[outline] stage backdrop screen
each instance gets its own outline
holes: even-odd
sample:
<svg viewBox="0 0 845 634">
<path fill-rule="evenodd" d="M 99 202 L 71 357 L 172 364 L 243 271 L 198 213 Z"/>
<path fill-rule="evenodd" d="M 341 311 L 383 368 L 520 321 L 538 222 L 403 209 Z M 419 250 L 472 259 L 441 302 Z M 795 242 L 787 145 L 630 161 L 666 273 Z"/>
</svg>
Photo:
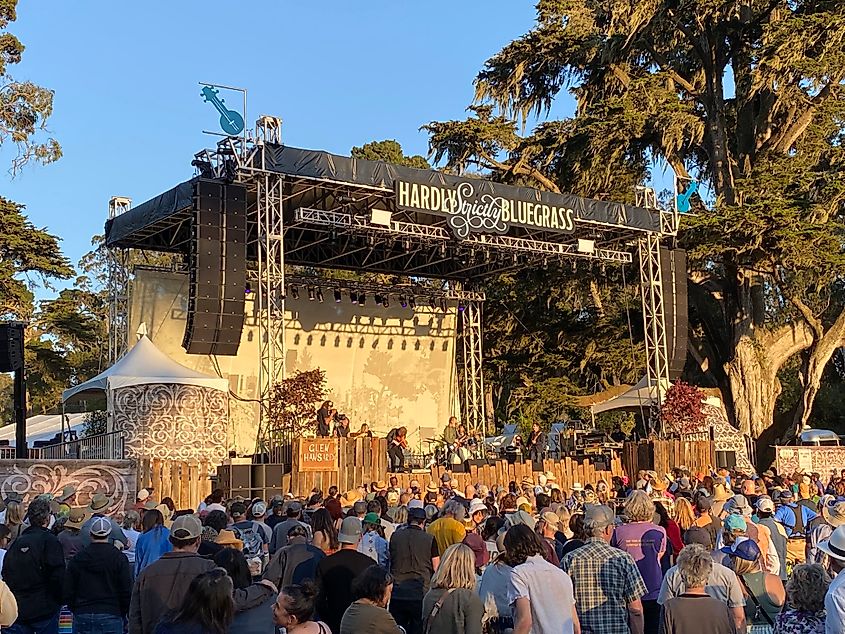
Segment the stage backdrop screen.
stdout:
<svg viewBox="0 0 845 634">
<path fill-rule="evenodd" d="M 340 413 L 348 414 L 353 432 L 367 422 L 376 435 L 383 436 L 394 426 L 405 425 L 408 430 L 411 449 L 426 448 L 422 440 L 440 433 L 451 414 L 457 415 L 454 362 L 455 352 L 456 305 L 452 302 L 445 311 L 419 304 L 415 310 L 400 307 L 397 297 L 393 297 L 388 308 L 375 304 L 371 294 L 363 307 L 352 303 L 345 292 L 340 303 L 335 303 L 331 286 L 323 287 L 324 302 L 309 301 L 306 289 L 299 289 L 299 299 L 288 298 L 285 317 L 287 373 L 319 367 L 326 372 L 328 395 Z M 188 355 L 182 347 L 187 308 L 188 275 L 139 268 L 132 283 L 128 345 L 133 346 L 142 323 L 152 341 L 174 360 L 199 371 L 228 378 L 231 391 L 245 401 L 230 399 L 229 448 L 246 455 L 254 451 L 258 425 L 258 406 L 247 401 L 258 397 L 259 339 L 255 312 L 257 302 L 255 293 L 247 296 L 245 325 L 237 356 Z"/>
</svg>

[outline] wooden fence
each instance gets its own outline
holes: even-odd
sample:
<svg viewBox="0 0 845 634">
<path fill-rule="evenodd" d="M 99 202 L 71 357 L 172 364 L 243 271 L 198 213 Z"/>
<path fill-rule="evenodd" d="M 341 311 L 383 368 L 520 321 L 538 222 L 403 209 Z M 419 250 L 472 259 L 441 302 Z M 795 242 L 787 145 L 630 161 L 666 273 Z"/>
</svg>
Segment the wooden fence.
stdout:
<svg viewBox="0 0 845 634">
<path fill-rule="evenodd" d="M 624 471 L 634 480 L 639 470 L 652 470 L 661 475 L 668 473 L 674 468 L 683 465 L 690 469 L 691 473 L 700 472 L 708 473 L 710 468 L 716 465 L 715 446 L 713 442 L 708 440 L 700 441 L 665 440 L 644 440 L 639 442 L 628 442 L 624 443 L 623 458 Z"/>
<path fill-rule="evenodd" d="M 423 488 L 431 480 L 438 481 L 446 470 L 443 466 L 433 468 L 426 472 L 394 474 L 388 472 L 387 443 L 385 439 L 338 439 L 338 451 L 337 469 L 318 471 L 301 470 L 299 444 L 306 441 L 297 440 L 294 444 L 291 474 L 291 492 L 299 496 L 307 496 L 312 489 L 318 488 L 325 492 L 333 484 L 342 492 L 381 480 L 386 481 L 395 474 L 401 485 L 407 487 L 411 480 L 417 479 Z M 569 489 L 576 482 L 583 485 L 603 480 L 609 483 L 612 476 L 624 474 L 621 459 L 613 459 L 610 471 L 599 471 L 587 460 L 578 460 L 564 458 L 560 460 L 545 460 L 542 470 L 554 474 L 561 488 Z M 462 487 L 468 484 L 506 485 L 513 480 L 519 484 L 525 476 L 535 481 L 540 472 L 533 472 L 531 462 L 510 464 L 505 460 L 497 460 L 478 466 L 472 464 L 468 473 L 453 473 Z"/>
<path fill-rule="evenodd" d="M 152 487 L 154 500 L 159 501 L 166 497 L 171 497 L 177 509 L 195 508 L 211 491 L 211 483 L 208 476 L 209 472 L 209 467 L 207 463 L 194 463 L 153 459 L 142 459 L 137 462 L 138 470 L 138 489 Z"/>
</svg>

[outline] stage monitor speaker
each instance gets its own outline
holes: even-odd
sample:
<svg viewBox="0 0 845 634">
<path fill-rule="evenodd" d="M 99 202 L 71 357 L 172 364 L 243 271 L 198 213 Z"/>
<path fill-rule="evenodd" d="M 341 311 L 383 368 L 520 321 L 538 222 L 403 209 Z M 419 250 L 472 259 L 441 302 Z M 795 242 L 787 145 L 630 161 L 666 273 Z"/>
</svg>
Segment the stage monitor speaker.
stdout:
<svg viewBox="0 0 845 634">
<path fill-rule="evenodd" d="M 24 361 L 24 324 L 20 322 L 4 322 L 0 324 L 0 372 L 13 372 L 23 367 Z"/>
<path fill-rule="evenodd" d="M 716 451 L 716 467 L 719 468 L 734 469 L 737 463 L 735 451 Z"/>
<path fill-rule="evenodd" d="M 193 227 L 193 236 L 190 247 L 188 312 L 183 347 L 191 354 L 237 355 L 245 319 L 246 256 L 246 189 L 240 185 L 199 179 L 195 187 Z"/>
<path fill-rule="evenodd" d="M 681 377 L 687 360 L 688 336 L 688 308 L 687 263 L 686 252 L 681 249 L 671 249 L 661 248 L 660 255 L 664 313 L 666 324 L 667 346 L 667 352 L 669 359 L 669 378 L 674 381 Z"/>
</svg>

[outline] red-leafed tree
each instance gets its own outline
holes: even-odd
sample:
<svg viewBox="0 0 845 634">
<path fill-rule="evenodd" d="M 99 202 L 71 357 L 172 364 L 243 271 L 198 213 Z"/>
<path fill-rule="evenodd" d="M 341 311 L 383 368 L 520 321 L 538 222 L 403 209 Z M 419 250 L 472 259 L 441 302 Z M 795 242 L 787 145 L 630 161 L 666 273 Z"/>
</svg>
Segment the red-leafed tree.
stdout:
<svg viewBox="0 0 845 634">
<path fill-rule="evenodd" d="M 271 429 L 280 432 L 285 432 L 299 437 L 304 431 L 313 431 L 316 425 L 315 420 L 315 413 L 321 401 L 323 401 L 327 392 L 326 387 L 325 371 L 318 368 L 310 371 L 298 371 L 291 376 L 274 385 L 271 393 L 268 416 Z"/>
<path fill-rule="evenodd" d="M 678 380 L 667 391 L 665 399 L 661 409 L 661 417 L 667 431 L 682 436 L 700 433 L 705 431 L 706 419 L 703 409 L 704 394 L 699 388 Z"/>
</svg>

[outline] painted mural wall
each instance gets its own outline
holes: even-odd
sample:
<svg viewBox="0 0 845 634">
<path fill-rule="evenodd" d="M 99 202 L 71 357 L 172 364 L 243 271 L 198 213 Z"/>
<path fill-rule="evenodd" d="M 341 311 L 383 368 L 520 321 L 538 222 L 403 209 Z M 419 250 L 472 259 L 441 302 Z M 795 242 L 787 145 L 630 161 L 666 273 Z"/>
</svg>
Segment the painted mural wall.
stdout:
<svg viewBox="0 0 845 634">
<path fill-rule="evenodd" d="M 365 307 L 352 304 L 347 294 L 336 304 L 330 287 L 323 288 L 324 302 L 310 301 L 303 288 L 298 299 L 288 298 L 285 317 L 286 371 L 325 369 L 329 396 L 339 411 L 350 418 L 353 431 L 366 421 L 377 435 L 385 435 L 390 428 L 403 424 L 408 428 L 411 448 L 427 449 L 423 440 L 435 436 L 457 410 L 454 375 L 456 310 L 454 302 L 444 310 L 418 305 L 416 309 L 402 308 L 395 297 L 388 308 L 375 305 L 371 295 Z M 228 446 L 243 454 L 253 452 L 258 428 L 258 406 L 249 400 L 258 398 L 259 345 L 254 292 L 246 301 L 247 318 L 237 357 L 188 355 L 181 346 L 187 311 L 188 278 L 185 274 L 139 269 L 132 287 L 129 332 L 131 346 L 140 325 L 145 324 L 147 334 L 160 349 L 178 362 L 208 374 L 226 377 L 238 399 L 230 399 L 230 422 L 227 438 Z"/>
</svg>

